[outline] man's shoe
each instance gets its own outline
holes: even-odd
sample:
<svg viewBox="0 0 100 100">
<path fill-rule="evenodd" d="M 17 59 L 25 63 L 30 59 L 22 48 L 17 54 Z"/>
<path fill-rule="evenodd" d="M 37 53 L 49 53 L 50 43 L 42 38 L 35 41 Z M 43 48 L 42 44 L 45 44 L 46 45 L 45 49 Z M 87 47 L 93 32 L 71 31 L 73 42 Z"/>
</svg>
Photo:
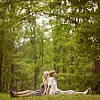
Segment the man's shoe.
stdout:
<svg viewBox="0 0 100 100">
<path fill-rule="evenodd" d="M 11 97 L 15 97 L 14 93 L 11 89 L 9 92 L 9 93 Z"/>
<path fill-rule="evenodd" d="M 83 93 L 84 95 L 88 95 L 92 93 L 91 87 L 90 87 L 85 91 Z"/>
</svg>

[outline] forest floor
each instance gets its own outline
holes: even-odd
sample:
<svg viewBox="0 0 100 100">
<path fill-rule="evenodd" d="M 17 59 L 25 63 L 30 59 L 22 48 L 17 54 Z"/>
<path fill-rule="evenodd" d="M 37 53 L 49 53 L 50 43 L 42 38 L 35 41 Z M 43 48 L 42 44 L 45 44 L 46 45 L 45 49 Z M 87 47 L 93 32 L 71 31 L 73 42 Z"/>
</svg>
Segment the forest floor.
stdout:
<svg viewBox="0 0 100 100">
<path fill-rule="evenodd" d="M 100 95 L 54 95 L 44 96 L 40 96 L 26 97 L 21 97 L 15 98 L 11 98 L 9 94 L 0 94 L 0 100 L 100 100 Z"/>
</svg>

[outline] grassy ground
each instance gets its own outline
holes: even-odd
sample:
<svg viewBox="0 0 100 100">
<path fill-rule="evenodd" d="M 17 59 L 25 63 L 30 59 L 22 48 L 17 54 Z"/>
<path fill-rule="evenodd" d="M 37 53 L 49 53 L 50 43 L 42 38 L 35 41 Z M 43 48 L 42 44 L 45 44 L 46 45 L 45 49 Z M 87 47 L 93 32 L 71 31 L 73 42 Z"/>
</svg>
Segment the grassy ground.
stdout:
<svg viewBox="0 0 100 100">
<path fill-rule="evenodd" d="M 8 95 L 10 94 L 0 94 L 0 100 L 100 100 L 100 95 L 59 95 L 45 96 L 38 96 L 28 97 L 24 97 L 12 98 Z"/>
</svg>

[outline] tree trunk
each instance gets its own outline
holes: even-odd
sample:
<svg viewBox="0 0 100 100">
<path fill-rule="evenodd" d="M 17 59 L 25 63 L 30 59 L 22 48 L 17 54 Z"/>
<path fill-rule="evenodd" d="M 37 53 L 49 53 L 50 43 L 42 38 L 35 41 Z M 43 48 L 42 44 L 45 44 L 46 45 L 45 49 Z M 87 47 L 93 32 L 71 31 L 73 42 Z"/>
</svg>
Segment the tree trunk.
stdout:
<svg viewBox="0 0 100 100">
<path fill-rule="evenodd" d="M 64 73 L 66 73 L 66 63 L 65 59 L 66 49 L 63 47 L 62 51 L 63 49 L 63 55 L 62 62 L 63 60 L 62 64 L 63 62 L 62 71 Z"/>
<path fill-rule="evenodd" d="M 14 86 L 13 88 L 14 83 L 14 79 L 15 78 L 11 77 L 10 89 L 14 90 Z M 14 72 L 14 66 L 15 65 L 11 64 L 11 72 L 12 76 Z"/>
<path fill-rule="evenodd" d="M 95 73 L 100 73 L 100 60 L 96 60 L 98 61 L 94 61 L 95 66 L 94 69 L 94 73 L 97 74 Z"/>
<path fill-rule="evenodd" d="M 39 71 L 39 67 L 36 67 L 34 71 L 34 88 L 32 89 L 36 90 L 38 79 Z"/>
<path fill-rule="evenodd" d="M 38 78 L 39 72 L 39 67 L 37 63 L 40 63 L 38 62 L 37 62 L 39 57 L 37 55 L 37 51 L 36 53 L 37 49 L 37 48 L 36 44 L 37 46 L 36 39 L 36 30 L 37 32 L 36 27 L 36 14 L 38 13 L 34 12 L 36 13 L 32 16 L 34 16 L 34 21 L 33 19 L 31 23 L 33 27 L 33 30 L 30 26 L 30 29 L 32 33 L 31 32 L 31 36 L 30 40 L 33 47 L 33 58 L 34 66 L 33 79 L 33 90 L 36 90 Z M 35 2 L 34 0 L 33 2 Z"/>
<path fill-rule="evenodd" d="M 0 92 L 2 92 L 2 61 L 3 61 L 3 52 L 2 52 L 2 46 L 0 45 Z M 0 43 L 1 44 L 1 43 Z"/>
<path fill-rule="evenodd" d="M 55 46 L 55 42 L 57 41 L 54 41 L 54 56 L 53 60 L 54 62 L 54 66 L 53 64 L 54 70 L 58 71 L 57 70 L 57 64 L 56 66 L 57 62 L 57 56 L 56 55 L 57 51 L 55 50 L 57 50 Z"/>
</svg>

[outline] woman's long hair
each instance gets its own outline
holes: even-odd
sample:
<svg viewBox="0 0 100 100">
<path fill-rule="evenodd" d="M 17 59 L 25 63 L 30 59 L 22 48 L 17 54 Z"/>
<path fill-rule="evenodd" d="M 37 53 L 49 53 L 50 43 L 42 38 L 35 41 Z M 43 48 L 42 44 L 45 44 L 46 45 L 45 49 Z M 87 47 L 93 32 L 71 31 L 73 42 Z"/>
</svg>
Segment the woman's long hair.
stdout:
<svg viewBox="0 0 100 100">
<path fill-rule="evenodd" d="M 47 80 L 49 73 L 50 72 L 46 71 L 43 73 L 43 78 L 42 76 L 43 82 Z"/>
</svg>

